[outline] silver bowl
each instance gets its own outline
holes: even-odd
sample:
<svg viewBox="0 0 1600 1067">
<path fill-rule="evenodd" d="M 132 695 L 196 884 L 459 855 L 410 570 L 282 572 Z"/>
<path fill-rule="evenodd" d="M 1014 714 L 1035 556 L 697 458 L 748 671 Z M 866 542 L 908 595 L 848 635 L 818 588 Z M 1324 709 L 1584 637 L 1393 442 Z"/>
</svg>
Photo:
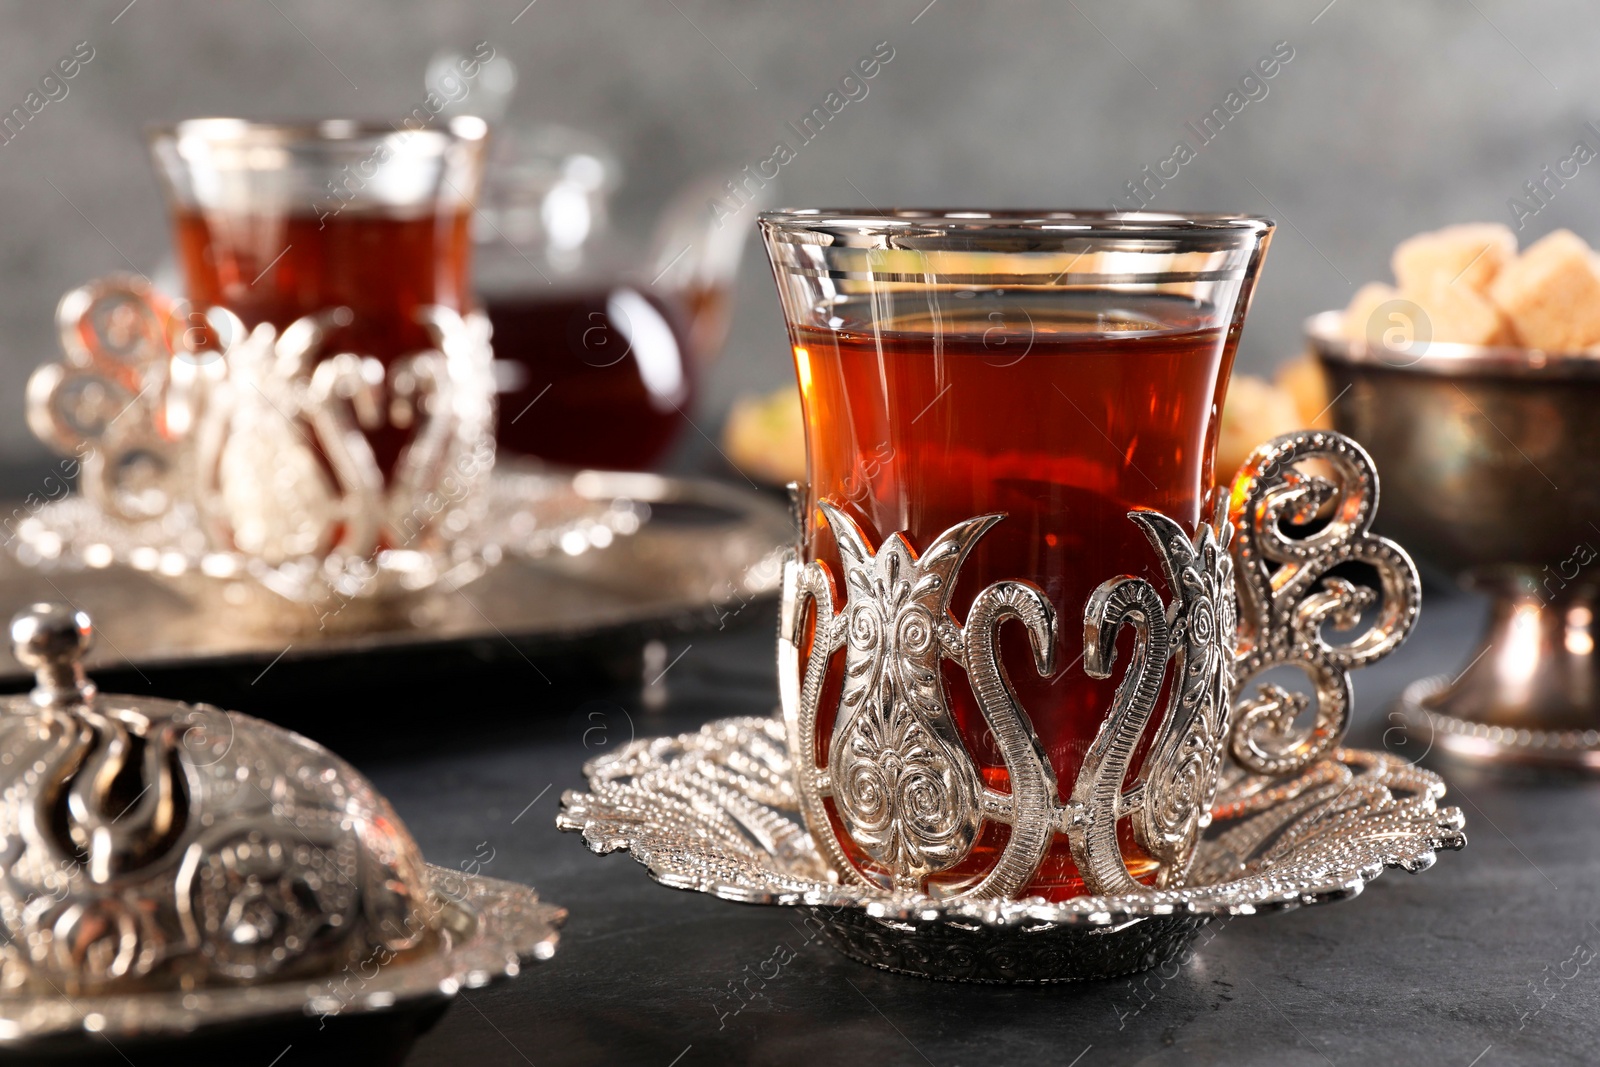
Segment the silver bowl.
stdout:
<svg viewBox="0 0 1600 1067">
<path fill-rule="evenodd" d="M 1349 340 L 1340 333 L 1341 312 L 1325 312 L 1307 320 L 1307 338 L 1327 377 L 1335 427 L 1364 445 L 1384 474 L 1383 531 L 1406 544 L 1424 563 L 1493 598 L 1488 626 L 1457 677 L 1423 679 L 1407 689 L 1401 708 L 1441 751 L 1474 762 L 1600 769 L 1600 667 L 1595 654 L 1595 615 L 1600 597 L 1600 356 L 1444 343 L 1414 343 L 1404 347 Z"/>
</svg>

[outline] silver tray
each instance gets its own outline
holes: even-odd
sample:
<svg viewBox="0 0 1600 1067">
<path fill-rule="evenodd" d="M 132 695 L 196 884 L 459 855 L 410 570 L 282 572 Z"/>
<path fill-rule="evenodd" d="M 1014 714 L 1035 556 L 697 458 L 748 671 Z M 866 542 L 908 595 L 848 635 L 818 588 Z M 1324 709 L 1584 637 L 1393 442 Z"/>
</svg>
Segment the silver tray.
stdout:
<svg viewBox="0 0 1600 1067">
<path fill-rule="evenodd" d="M 781 573 L 781 549 L 793 540 L 787 509 L 774 497 L 721 483 L 623 472 L 532 473 L 506 463 L 506 479 L 560 477 L 568 490 L 603 508 L 616 501 L 632 502 L 643 519 L 637 529 L 598 546 L 551 544 L 548 527 L 534 525 L 509 540 L 504 558 L 484 575 L 457 588 L 446 582 L 408 602 L 404 614 L 377 617 L 357 628 L 346 625 L 281 632 L 246 625 L 223 603 L 195 592 L 201 576 L 172 577 L 119 562 L 92 568 L 61 563 L 27 566 L 12 552 L 0 553 L 0 603 L 9 611 L 38 600 L 65 601 L 101 620 L 99 640 L 86 665 L 91 671 L 229 668 L 242 677 L 268 667 L 286 673 L 298 664 L 337 665 L 353 659 L 379 659 L 404 669 L 453 650 L 480 660 L 546 654 L 631 634 L 642 636 L 728 623 L 776 595 Z M 30 675 L 5 651 L 0 653 L 0 685 L 21 686 Z"/>
<path fill-rule="evenodd" d="M 834 880 L 801 820 L 783 724 L 776 719 L 746 718 L 713 721 L 694 734 L 640 740 L 585 765 L 590 792 L 567 791 L 557 826 L 580 834 L 594 853 L 628 850 L 660 883 L 746 904 L 795 907 L 823 938 L 848 957 L 887 970 L 929 978 L 994 983 L 1058 982 L 1116 977 L 1179 960 L 1199 929 L 1218 917 L 1261 914 L 1349 899 L 1389 867 L 1419 872 L 1432 866 L 1438 852 L 1465 846 L 1461 810 L 1438 805 L 1446 790 L 1439 776 L 1385 753 L 1340 749 L 1295 777 L 1273 779 L 1232 768 L 1226 775 L 1186 885 L 1114 897 L 1084 896 L 1056 903 L 1041 899 L 956 901 L 844 885 Z"/>
</svg>

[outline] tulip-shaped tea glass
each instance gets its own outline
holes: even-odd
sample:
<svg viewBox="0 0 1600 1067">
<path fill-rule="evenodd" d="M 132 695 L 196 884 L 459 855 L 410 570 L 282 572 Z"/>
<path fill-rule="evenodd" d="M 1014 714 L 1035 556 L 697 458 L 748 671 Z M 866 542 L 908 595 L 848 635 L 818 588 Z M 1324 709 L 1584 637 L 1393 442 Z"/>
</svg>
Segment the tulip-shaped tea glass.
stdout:
<svg viewBox="0 0 1600 1067">
<path fill-rule="evenodd" d="M 376 551 L 417 558 L 413 585 L 427 584 L 438 552 L 472 522 L 467 505 L 485 483 L 493 463 L 493 392 L 487 322 L 472 309 L 470 221 L 484 166 L 487 126 L 478 118 L 460 117 L 436 128 L 391 127 L 339 120 L 296 125 L 199 118 L 152 131 L 151 146 L 173 215 L 178 255 L 195 315 L 185 340 L 204 345 L 208 332 L 224 351 L 227 383 L 197 420 L 197 498 L 216 545 L 280 568 L 297 560 L 366 560 Z"/>
<path fill-rule="evenodd" d="M 1213 458 L 1224 391 L 1251 292 L 1274 226 L 1267 220 L 1221 215 L 906 210 L 880 214 L 805 209 L 764 214 L 762 228 L 786 315 L 805 416 L 808 464 L 798 558 L 787 579 L 779 666 L 803 815 L 838 878 L 933 896 L 1065 898 L 1181 882 L 1214 794 L 1226 743 L 1235 628 L 1230 564 L 1215 514 Z"/>
</svg>

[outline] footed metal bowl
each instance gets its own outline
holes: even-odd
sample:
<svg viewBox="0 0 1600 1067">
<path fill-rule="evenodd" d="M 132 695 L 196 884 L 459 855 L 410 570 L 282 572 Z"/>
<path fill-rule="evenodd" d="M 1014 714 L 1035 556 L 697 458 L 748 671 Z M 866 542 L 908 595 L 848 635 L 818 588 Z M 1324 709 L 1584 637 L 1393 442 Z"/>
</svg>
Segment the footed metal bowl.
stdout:
<svg viewBox="0 0 1600 1067">
<path fill-rule="evenodd" d="M 1430 679 L 1409 689 L 1401 708 L 1446 754 L 1483 763 L 1518 763 L 1600 770 L 1600 663 L 1595 656 L 1596 614 L 1600 597 L 1600 356 L 1419 341 L 1409 332 L 1406 345 L 1351 341 L 1340 334 L 1341 312 L 1324 312 L 1307 322 L 1308 340 L 1327 377 L 1335 427 L 1363 444 L 1385 476 L 1382 530 L 1406 544 L 1424 564 L 1494 597 L 1489 624 L 1456 679 Z"/>
</svg>

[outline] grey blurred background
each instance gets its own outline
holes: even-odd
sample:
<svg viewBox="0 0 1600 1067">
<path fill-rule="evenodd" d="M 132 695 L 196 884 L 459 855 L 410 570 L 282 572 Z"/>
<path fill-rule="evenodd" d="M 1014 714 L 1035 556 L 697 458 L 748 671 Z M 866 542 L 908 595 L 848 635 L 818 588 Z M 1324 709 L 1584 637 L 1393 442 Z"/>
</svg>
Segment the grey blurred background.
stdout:
<svg viewBox="0 0 1600 1067">
<path fill-rule="evenodd" d="M 1261 373 L 1298 348 L 1303 317 L 1346 302 L 1357 284 L 1387 275 L 1390 248 L 1411 232 L 1461 220 L 1515 221 L 1506 201 L 1564 157 L 1600 116 L 1595 7 L 1580 1 L 1214 0 L 1208 3 L 1012 0 L 1003 5 L 943 0 L 781 3 L 746 0 L 403 0 L 328 3 L 309 0 L 112 0 L 71 3 L 0 2 L 0 114 L 18 106 L 57 61 L 87 40 L 95 58 L 0 151 L 0 317 L 1 470 L 21 471 L 45 458 L 22 421 L 23 385 L 32 366 L 53 356 L 52 308 L 65 289 L 115 269 L 156 273 L 168 255 L 168 230 L 141 134 L 144 123 L 212 113 L 256 117 L 347 116 L 397 121 L 419 103 L 429 55 L 486 40 L 516 63 L 520 79 L 512 123 L 557 122 L 597 133 L 619 147 L 628 173 L 625 200 L 652 205 L 693 174 L 756 163 L 881 40 L 895 50 L 863 99 L 848 105 L 782 172 L 777 199 L 791 204 L 1105 207 L 1146 164 L 1154 166 L 1282 40 L 1294 57 L 1155 198 L 1151 208 L 1264 212 L 1281 223 L 1241 351 L 1240 368 Z M 712 432 L 734 394 L 783 383 L 790 372 L 776 296 L 758 249 L 747 253 L 729 350 L 699 398 L 697 421 Z M 1600 242 L 1599 163 L 1560 188 L 1519 234 L 1524 243 L 1561 226 Z"/>
</svg>

